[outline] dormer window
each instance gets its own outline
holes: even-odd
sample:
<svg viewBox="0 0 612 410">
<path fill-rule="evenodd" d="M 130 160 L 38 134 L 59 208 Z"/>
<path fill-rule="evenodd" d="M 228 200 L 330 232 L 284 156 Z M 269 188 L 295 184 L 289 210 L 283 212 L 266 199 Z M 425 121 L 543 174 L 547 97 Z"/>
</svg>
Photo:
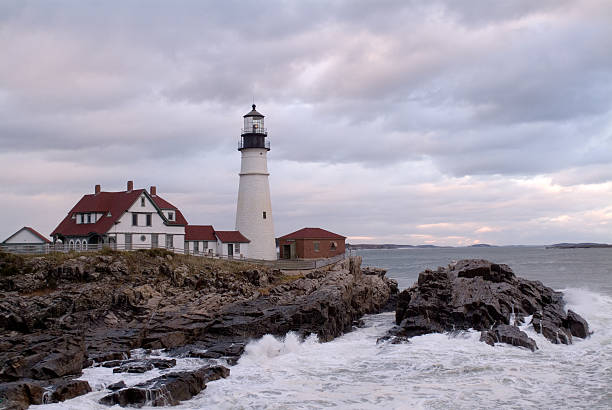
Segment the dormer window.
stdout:
<svg viewBox="0 0 612 410">
<path fill-rule="evenodd" d="M 145 207 L 145 197 L 141 197 L 141 207 Z"/>
<path fill-rule="evenodd" d="M 174 219 L 174 212 L 168 212 L 168 219 L 171 221 L 175 220 Z"/>
<path fill-rule="evenodd" d="M 87 222 L 88 224 L 92 223 L 91 219 L 91 215 L 89 212 L 87 215 Z"/>
</svg>

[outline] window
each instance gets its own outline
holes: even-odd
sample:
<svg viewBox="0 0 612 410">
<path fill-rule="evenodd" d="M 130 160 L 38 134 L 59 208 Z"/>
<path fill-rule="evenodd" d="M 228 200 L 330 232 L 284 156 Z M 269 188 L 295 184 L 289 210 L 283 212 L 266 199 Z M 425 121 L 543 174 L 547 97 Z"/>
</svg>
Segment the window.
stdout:
<svg viewBox="0 0 612 410">
<path fill-rule="evenodd" d="M 263 219 L 266 219 L 267 216 L 266 211 L 263 211 Z"/>
<path fill-rule="evenodd" d="M 147 214 L 146 217 L 146 226 L 152 226 L 152 216 L 151 214 Z"/>
<path fill-rule="evenodd" d="M 313 242 L 314 250 L 315 252 L 319 252 L 320 248 L 320 243 L 319 241 L 315 241 Z"/>
<path fill-rule="evenodd" d="M 337 242 L 333 241 L 331 241 L 330 245 L 330 249 L 332 250 L 336 250 L 337 248 Z"/>
<path fill-rule="evenodd" d="M 169 234 L 166 234 L 166 248 L 168 249 L 172 249 L 173 247 L 173 235 Z"/>
<path fill-rule="evenodd" d="M 168 219 L 172 221 L 174 220 L 174 213 L 172 212 L 168 212 Z"/>
<path fill-rule="evenodd" d="M 203 250 L 207 249 L 208 247 L 208 241 L 204 241 L 202 242 L 203 246 Z"/>
<path fill-rule="evenodd" d="M 141 207 L 145 207 L 145 197 L 141 197 Z"/>
<path fill-rule="evenodd" d="M 134 213 L 132 215 L 132 226 L 138 226 L 138 214 Z"/>
<path fill-rule="evenodd" d="M 194 253 L 197 253 L 199 250 L 199 243 L 198 241 L 194 241 Z"/>
<path fill-rule="evenodd" d="M 140 238 L 141 242 L 145 242 L 146 241 L 146 237 L 145 235 L 141 235 Z"/>
<path fill-rule="evenodd" d="M 79 213 L 80 214 L 77 214 L 76 222 L 77 224 L 81 224 L 83 220 L 83 215 Z"/>
<path fill-rule="evenodd" d="M 87 222 L 88 224 L 92 223 L 91 220 L 91 214 L 87 214 Z"/>
<path fill-rule="evenodd" d="M 240 243 L 236 243 L 235 246 L 235 251 L 236 253 L 240 253 Z M 265 212 L 264 213 L 265 215 Z"/>
</svg>

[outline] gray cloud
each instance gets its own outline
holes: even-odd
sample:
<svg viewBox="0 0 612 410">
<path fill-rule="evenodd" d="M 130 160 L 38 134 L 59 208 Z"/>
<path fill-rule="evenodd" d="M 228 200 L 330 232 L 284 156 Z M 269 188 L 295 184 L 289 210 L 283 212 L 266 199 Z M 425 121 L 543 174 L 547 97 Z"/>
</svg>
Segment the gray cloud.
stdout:
<svg viewBox="0 0 612 410">
<path fill-rule="evenodd" d="M 5 1 L 0 4 L 0 157 L 2 164 L 0 194 L 9 197 L 16 213 L 29 218 L 18 204 L 44 194 L 53 206 L 53 221 L 65 212 L 66 205 L 97 182 L 121 188 L 127 178 L 168 187 L 194 217 L 231 226 L 238 157 L 235 147 L 241 124 L 253 96 L 267 117 L 272 146 L 270 167 L 278 167 L 272 178 L 279 230 L 290 230 L 292 220 L 319 226 L 325 223 L 356 236 L 369 236 L 353 227 L 381 238 L 416 242 L 430 230 L 440 242 L 443 235 L 510 242 L 523 237 L 524 223 L 540 225 L 543 239 L 562 233 L 572 219 L 605 215 L 612 151 L 612 6 L 606 0 L 489 2 L 485 1 L 308 1 L 146 2 L 87 3 L 67 0 L 44 2 Z M 573 192 L 556 197 L 551 191 L 585 185 L 597 186 L 586 206 L 567 210 Z M 461 184 L 464 178 L 473 178 L 467 201 L 451 187 L 443 191 L 428 187 Z M 0 219 L 8 236 L 15 218 Z M 348 185 L 360 195 L 337 196 Z M 516 181 L 533 181 L 548 180 L 530 187 Z M 319 186 L 305 182 L 310 178 L 320 182 Z M 512 185 L 512 193 L 499 188 Z M 573 228 L 579 237 L 580 223 Z"/>
</svg>

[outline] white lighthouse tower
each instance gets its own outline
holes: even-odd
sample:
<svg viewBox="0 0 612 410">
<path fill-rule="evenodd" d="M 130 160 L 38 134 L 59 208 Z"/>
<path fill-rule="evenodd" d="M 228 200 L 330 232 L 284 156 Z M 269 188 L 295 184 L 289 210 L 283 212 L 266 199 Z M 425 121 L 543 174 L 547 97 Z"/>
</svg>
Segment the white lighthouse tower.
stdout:
<svg viewBox="0 0 612 410">
<path fill-rule="evenodd" d="M 236 229 L 249 239 L 248 258 L 267 260 L 273 260 L 277 259 L 271 204 L 267 164 L 267 153 L 270 149 L 266 128 L 264 126 L 264 116 L 255 110 L 256 106 L 252 104 L 252 110 L 244 116 L 244 127 L 242 131 L 238 149 L 241 153 L 241 166 L 236 218 Z"/>
</svg>

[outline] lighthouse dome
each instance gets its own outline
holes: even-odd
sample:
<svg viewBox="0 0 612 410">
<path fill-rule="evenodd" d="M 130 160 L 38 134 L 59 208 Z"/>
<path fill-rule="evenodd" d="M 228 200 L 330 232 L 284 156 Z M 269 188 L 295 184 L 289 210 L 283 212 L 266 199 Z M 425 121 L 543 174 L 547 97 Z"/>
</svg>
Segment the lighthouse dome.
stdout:
<svg viewBox="0 0 612 410">
<path fill-rule="evenodd" d="M 263 118 L 264 116 L 256 110 L 256 106 L 254 103 L 252 106 L 252 110 L 248 113 L 244 115 L 245 119 L 247 117 L 259 117 Z"/>
</svg>

